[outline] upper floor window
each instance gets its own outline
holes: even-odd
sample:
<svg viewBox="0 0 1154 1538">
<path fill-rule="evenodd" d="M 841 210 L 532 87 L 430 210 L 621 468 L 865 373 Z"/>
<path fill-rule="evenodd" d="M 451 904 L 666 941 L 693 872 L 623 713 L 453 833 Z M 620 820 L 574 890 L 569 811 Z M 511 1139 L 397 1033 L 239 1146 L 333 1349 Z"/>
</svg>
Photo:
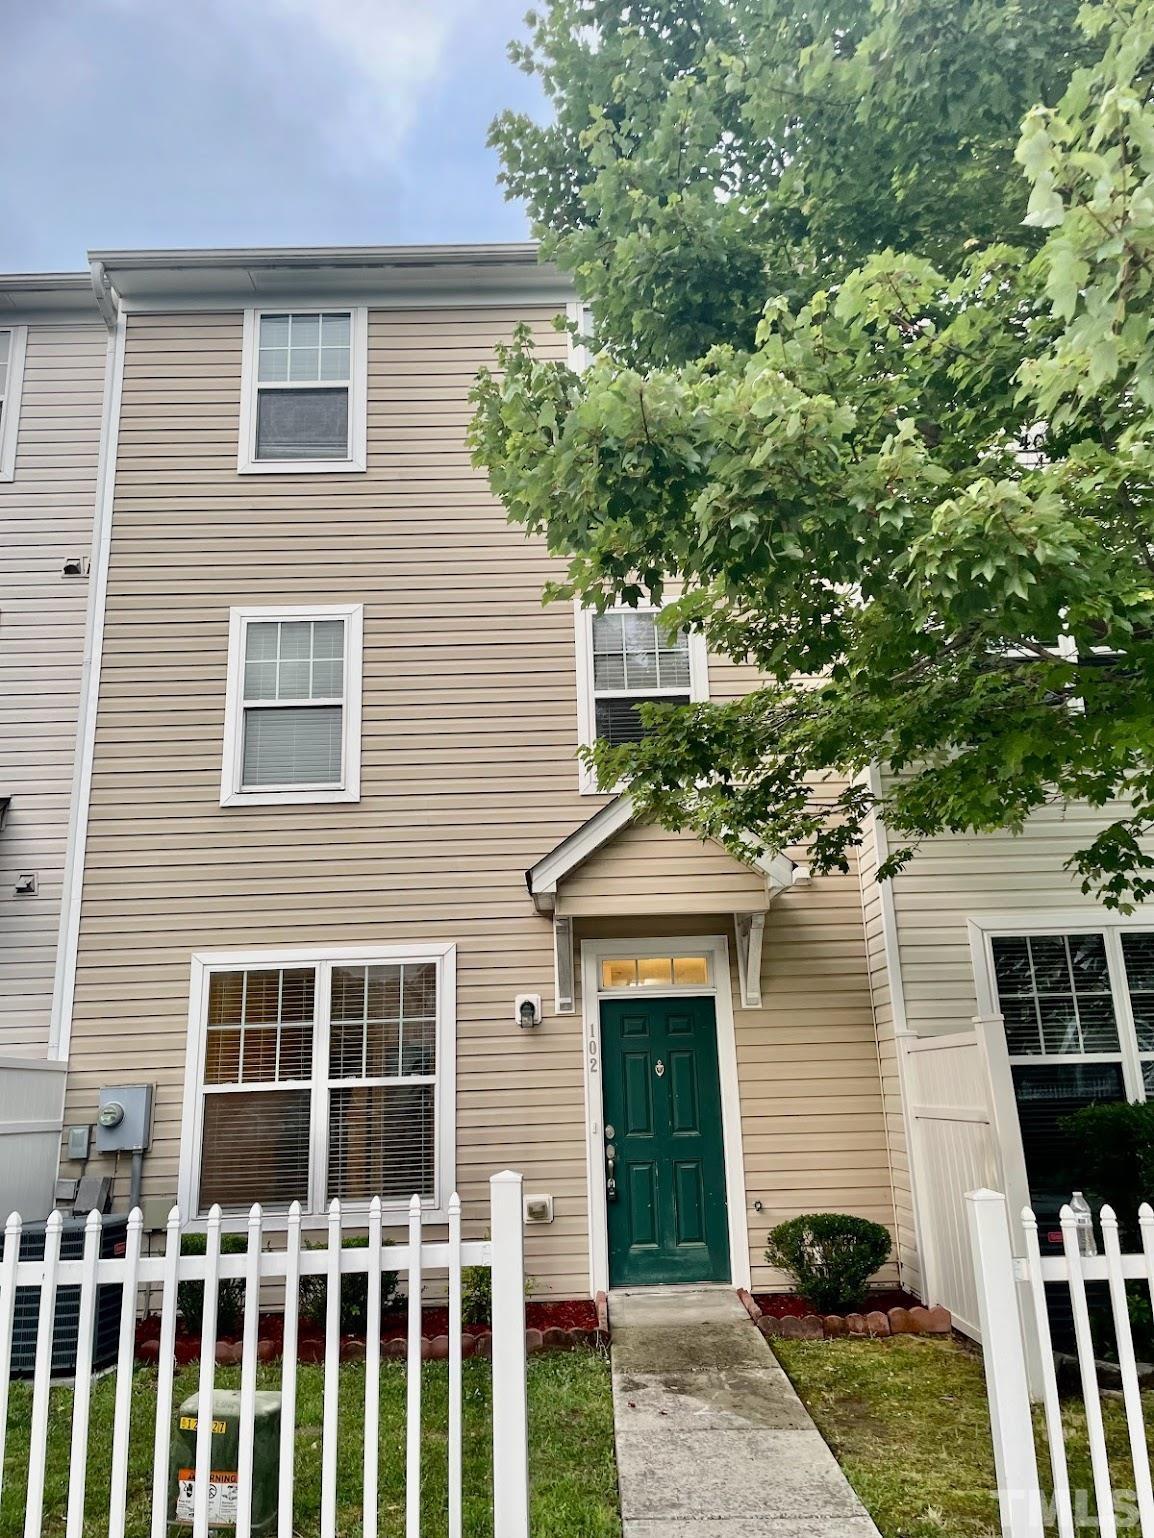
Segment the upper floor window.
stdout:
<svg viewBox="0 0 1154 1538">
<path fill-rule="evenodd" d="M 585 746 L 601 739 L 615 746 L 640 740 L 646 733 L 637 708 L 647 702 L 681 704 L 708 698 L 707 663 L 703 638 L 682 631 L 671 634 L 661 625 L 660 610 L 619 607 L 599 613 L 578 609 L 579 701 L 581 740 Z M 590 775 L 583 775 L 582 790 L 588 792 L 598 788 Z"/>
<path fill-rule="evenodd" d="M 14 480 L 16 448 L 21 392 L 23 380 L 26 333 L 26 327 L 0 328 L 0 481 Z"/>
<path fill-rule="evenodd" d="M 359 800 L 359 778 L 362 615 L 361 606 L 327 606 L 287 610 L 233 609 L 231 616 L 222 805 L 245 803 L 345 801 Z"/>
<path fill-rule="evenodd" d="M 364 308 L 326 311 L 246 311 L 244 327 L 243 393 L 238 467 L 242 472 L 358 470 L 365 469 L 366 351 L 367 320 Z"/>
</svg>

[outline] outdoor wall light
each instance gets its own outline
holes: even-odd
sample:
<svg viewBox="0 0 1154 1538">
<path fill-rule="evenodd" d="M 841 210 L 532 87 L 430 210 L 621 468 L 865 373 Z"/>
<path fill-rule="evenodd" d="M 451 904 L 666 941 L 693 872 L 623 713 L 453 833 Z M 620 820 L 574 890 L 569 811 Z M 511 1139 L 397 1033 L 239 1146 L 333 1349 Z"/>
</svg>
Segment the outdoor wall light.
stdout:
<svg viewBox="0 0 1154 1538">
<path fill-rule="evenodd" d="M 536 1027 L 541 1023 L 542 1015 L 542 1009 L 541 996 L 536 994 L 517 995 L 515 1002 L 515 1018 L 521 1029 L 531 1029 Z"/>
</svg>

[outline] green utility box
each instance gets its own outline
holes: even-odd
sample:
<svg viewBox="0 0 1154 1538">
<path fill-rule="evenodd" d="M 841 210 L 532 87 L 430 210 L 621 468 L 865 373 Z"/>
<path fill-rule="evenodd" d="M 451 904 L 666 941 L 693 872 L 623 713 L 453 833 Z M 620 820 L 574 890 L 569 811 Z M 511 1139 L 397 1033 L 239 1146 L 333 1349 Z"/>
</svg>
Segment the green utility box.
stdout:
<svg viewBox="0 0 1154 1538">
<path fill-rule="evenodd" d="M 214 1392 L 208 1503 L 208 1526 L 217 1529 L 235 1528 L 238 1514 L 238 1474 L 240 1435 L 240 1392 L 220 1390 Z M 281 1397 L 280 1392 L 258 1392 L 255 1397 L 253 1454 L 252 1530 L 258 1534 L 273 1525 L 277 1515 Z M 198 1396 L 192 1395 L 179 1406 L 172 1444 L 169 1521 L 174 1524 L 191 1525 L 194 1513 Z"/>
</svg>

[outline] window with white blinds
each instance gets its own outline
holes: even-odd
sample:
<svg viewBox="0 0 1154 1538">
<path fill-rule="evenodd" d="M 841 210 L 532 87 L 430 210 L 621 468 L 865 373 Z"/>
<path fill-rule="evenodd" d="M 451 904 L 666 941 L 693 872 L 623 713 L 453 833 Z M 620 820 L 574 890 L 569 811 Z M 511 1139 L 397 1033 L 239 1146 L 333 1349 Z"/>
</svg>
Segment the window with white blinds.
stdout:
<svg viewBox="0 0 1154 1538">
<path fill-rule="evenodd" d="M 298 1200 L 306 1211 L 321 1214 L 333 1198 L 357 1204 L 379 1196 L 386 1204 L 405 1207 L 415 1193 L 431 1208 L 444 1204 L 446 1180 L 451 1185 L 452 1109 L 441 1064 L 452 1061 L 452 946 L 410 956 L 322 959 L 289 965 L 217 964 L 205 968 L 198 987 L 203 1003 L 203 1028 L 198 1046 L 199 1148 L 195 1173 L 195 1205 L 202 1214 L 215 1202 L 228 1210 L 245 1210 L 254 1202 L 281 1209 Z"/>
<path fill-rule="evenodd" d="M 290 611 L 233 610 L 222 804 L 256 800 L 354 800 L 359 794 L 359 725 L 361 610 L 358 606 Z"/>
<path fill-rule="evenodd" d="M 239 463 L 241 471 L 282 470 L 357 470 L 365 468 L 366 316 L 362 308 L 326 311 L 248 311 L 245 316 L 243 413 Z"/>
<path fill-rule="evenodd" d="M 682 631 L 670 633 L 662 626 L 659 610 L 622 607 L 599 613 L 578 609 L 579 706 L 582 744 L 589 745 L 601 739 L 614 746 L 639 741 L 646 733 L 637 707 L 647 703 L 683 704 L 708 698 L 705 651 L 701 638 Z M 582 790 L 597 789 L 592 777 L 583 777 Z"/>
<path fill-rule="evenodd" d="M 14 479 L 16 445 L 26 337 L 26 328 L 21 327 L 0 328 L 0 482 Z"/>
<path fill-rule="evenodd" d="M 1089 1103 L 1148 1099 L 1154 1092 L 1154 930 L 1125 926 L 1091 924 L 1077 930 L 1029 929 L 989 935 L 989 954 L 993 999 L 1002 1019 L 1031 1198 L 1038 1212 L 1051 1219 L 1081 1181 L 1074 1141 L 1064 1125 L 1067 1118 Z"/>
</svg>

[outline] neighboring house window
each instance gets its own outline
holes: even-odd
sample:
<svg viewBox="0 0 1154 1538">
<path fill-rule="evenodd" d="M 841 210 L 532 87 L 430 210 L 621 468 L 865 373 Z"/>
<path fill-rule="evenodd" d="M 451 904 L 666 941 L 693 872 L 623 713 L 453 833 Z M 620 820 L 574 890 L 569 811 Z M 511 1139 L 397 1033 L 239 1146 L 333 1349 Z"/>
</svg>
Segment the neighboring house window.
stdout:
<svg viewBox="0 0 1154 1538">
<path fill-rule="evenodd" d="M 326 311 L 246 311 L 244 324 L 243 397 L 238 467 L 242 472 L 363 470 L 366 464 L 365 433 L 367 374 L 367 312 L 364 308 Z"/>
<path fill-rule="evenodd" d="M 227 701 L 221 805 L 276 802 L 351 801 L 359 799 L 362 610 L 360 606 L 325 606 L 287 610 L 235 609 L 231 612 Z"/>
<path fill-rule="evenodd" d="M 681 632 L 671 635 L 662 628 L 659 610 L 622 607 L 596 613 L 578 608 L 578 682 L 581 741 L 587 745 L 601 739 L 615 746 L 640 740 L 646 734 L 637 707 L 648 702 L 683 704 L 708 698 L 706 653 L 702 637 Z M 582 790 L 596 790 L 591 776 L 583 775 Z"/>
<path fill-rule="evenodd" d="M 8 327 L 0 329 L 0 481 L 10 481 L 14 479 L 17 440 L 26 343 L 26 327 Z"/>
<path fill-rule="evenodd" d="M 452 1186 L 453 946 L 324 955 L 271 965 L 260 958 L 194 958 L 194 1051 L 188 1068 L 196 1099 L 187 1106 L 194 1150 L 182 1177 L 189 1208 L 203 1215 L 213 1203 L 240 1212 L 255 1203 L 276 1209 L 298 1200 L 307 1212 L 322 1214 L 332 1199 L 362 1204 L 379 1195 L 387 1206 L 406 1207 L 414 1193 L 430 1208 L 444 1208 Z"/>
<path fill-rule="evenodd" d="M 1031 1194 L 1040 1212 L 1051 1218 L 1082 1181 L 1063 1120 L 1084 1106 L 1099 1101 L 1142 1100 L 1154 1093 L 1154 931 L 1089 925 L 1084 931 L 992 935 L 990 941 L 996 997 L 1003 1020 Z"/>
</svg>

